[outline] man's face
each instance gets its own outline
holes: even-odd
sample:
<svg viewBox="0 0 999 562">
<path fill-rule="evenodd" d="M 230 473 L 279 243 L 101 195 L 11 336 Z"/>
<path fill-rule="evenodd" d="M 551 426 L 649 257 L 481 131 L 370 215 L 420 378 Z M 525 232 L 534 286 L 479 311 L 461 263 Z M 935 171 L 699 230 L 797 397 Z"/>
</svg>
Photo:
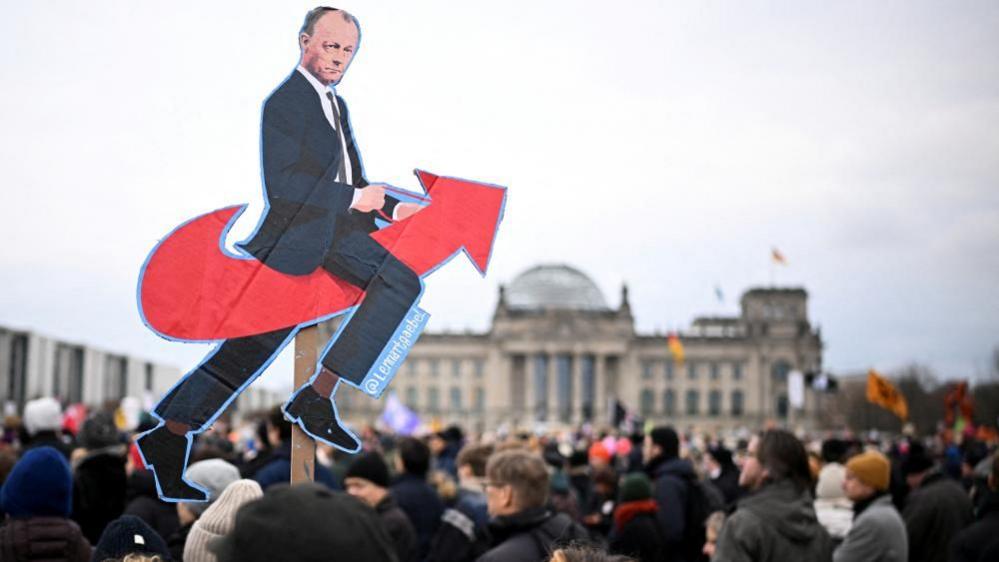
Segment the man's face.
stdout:
<svg viewBox="0 0 999 562">
<path fill-rule="evenodd" d="M 303 33 L 300 37 L 301 57 L 301 65 L 323 84 L 336 84 L 341 80 L 351 61 L 358 44 L 358 30 L 352 22 L 344 20 L 341 12 L 327 12 L 316 21 L 312 35 Z"/>
<path fill-rule="evenodd" d="M 349 477 L 344 480 L 344 485 L 347 493 L 359 499 L 372 507 L 376 507 L 381 501 L 387 493 L 386 489 L 376 485 L 367 479 L 354 477 Z"/>
<path fill-rule="evenodd" d="M 858 479 L 855 473 L 847 468 L 842 488 L 847 498 L 856 502 L 867 498 L 873 495 L 875 490 Z"/>
<path fill-rule="evenodd" d="M 743 464 L 739 479 L 739 485 L 752 490 L 757 489 L 762 483 L 764 475 L 764 470 L 757 457 L 759 442 L 759 437 L 753 437 L 749 443 L 746 457 Z"/>
<path fill-rule="evenodd" d="M 490 516 L 496 517 L 497 516 L 507 515 L 515 512 L 513 504 L 513 491 L 512 486 L 486 479 L 484 486 L 487 502 L 487 510 Z"/>
</svg>

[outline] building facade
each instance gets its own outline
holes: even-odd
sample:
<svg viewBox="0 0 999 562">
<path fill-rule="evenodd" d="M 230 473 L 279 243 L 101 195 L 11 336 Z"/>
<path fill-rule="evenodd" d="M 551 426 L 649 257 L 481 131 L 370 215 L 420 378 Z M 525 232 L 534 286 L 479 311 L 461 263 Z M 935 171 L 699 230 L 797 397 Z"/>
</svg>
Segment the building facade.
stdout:
<svg viewBox="0 0 999 562">
<path fill-rule="evenodd" d="M 403 402 L 426 419 L 460 423 L 472 429 L 513 428 L 564 428 L 586 423 L 608 425 L 609 405 L 616 399 L 644 419 L 671 423 L 678 427 L 708 431 L 759 427 L 769 421 L 789 426 L 813 427 L 815 395 L 805 387 L 800 409 L 792 407 L 791 372 L 819 372 L 822 365 L 822 336 L 808 321 L 806 291 L 799 288 L 758 288 L 747 291 L 741 298 L 741 315 L 732 317 L 704 317 L 695 319 L 689 329 L 678 334 L 686 355 L 682 363 L 671 355 L 665 335 L 636 333 L 627 287 L 623 287 L 619 307 L 611 308 L 595 283 L 579 270 L 563 265 L 541 265 L 525 272 L 501 289 L 490 329 L 483 333 L 426 333 L 420 338 L 390 386 Z M 380 413 L 384 401 L 375 401 L 355 390 L 342 388 L 337 397 L 344 418 L 355 423 L 369 422 Z"/>
</svg>

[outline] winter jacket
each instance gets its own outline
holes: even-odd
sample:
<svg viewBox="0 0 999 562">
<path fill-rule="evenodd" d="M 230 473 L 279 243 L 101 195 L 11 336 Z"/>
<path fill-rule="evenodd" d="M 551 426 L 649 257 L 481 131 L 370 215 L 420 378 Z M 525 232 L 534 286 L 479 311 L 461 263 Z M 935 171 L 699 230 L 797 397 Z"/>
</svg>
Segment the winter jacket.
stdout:
<svg viewBox="0 0 999 562">
<path fill-rule="evenodd" d="M 951 545 L 951 562 L 976 562 L 983 559 L 983 553 L 987 547 L 994 543 L 999 543 L 999 491 L 992 491 L 983 497 L 976 522 L 967 528 L 958 533 Z"/>
<path fill-rule="evenodd" d="M 656 516 L 658 508 L 654 500 L 639 500 L 620 504 L 615 511 L 614 517 L 615 523 L 609 538 L 608 548 L 611 553 L 624 555 L 634 558 L 639 562 L 651 562 L 661 560 L 665 549 L 665 543 Z"/>
<path fill-rule="evenodd" d="M 195 522 L 193 521 L 179 527 L 178 530 L 168 537 L 165 541 L 169 550 L 171 558 L 176 562 L 182 562 L 183 558 L 183 554 L 187 539 Z"/>
<path fill-rule="evenodd" d="M 274 484 L 290 482 L 291 468 L 291 443 L 282 443 L 273 449 L 267 462 L 254 473 L 252 479 L 258 482 L 264 491 Z M 315 482 L 321 484 L 334 491 L 342 490 L 342 486 L 334 478 L 331 472 L 322 465 L 315 464 Z"/>
<path fill-rule="evenodd" d="M 960 485 L 937 470 L 933 470 L 925 476 L 920 487 L 909 494 L 902 515 L 907 531 L 909 543 L 910 562 L 946 562 L 950 552 L 951 542 L 957 534 L 973 520 L 972 503 Z"/>
<path fill-rule="evenodd" d="M 489 528 L 492 535 L 492 548 L 478 559 L 478 562 L 541 562 L 547 560 L 554 549 L 574 541 L 586 541 L 587 532 L 563 513 L 556 514 L 545 508 L 532 508 L 512 515 L 496 517 L 490 523 Z"/>
<path fill-rule="evenodd" d="M 72 504 L 73 508 L 72 519 L 76 521 L 91 544 L 97 544 L 106 525 L 121 516 L 125 508 L 127 481 L 125 466 L 125 457 L 126 449 L 122 444 L 88 452 L 78 463 L 73 474 L 74 483 Z"/>
<path fill-rule="evenodd" d="M 730 516 L 721 529 L 712 560 L 718 562 L 745 561 L 772 562 L 797 560 L 812 562 L 830 561 L 832 557 L 831 539 L 825 529 L 819 524 L 814 509 L 811 494 L 807 491 L 798 490 L 789 480 L 769 484 L 738 501 L 736 511 Z"/>
<path fill-rule="evenodd" d="M 722 494 L 724 501 L 726 507 L 733 506 L 742 493 L 738 483 L 739 479 L 739 469 L 733 465 L 724 466 L 717 477 L 710 480 L 711 484 Z"/>
<path fill-rule="evenodd" d="M 402 474 L 396 481 L 390 489 L 390 493 L 398 505 L 409 518 L 416 531 L 420 549 L 419 559 L 425 558 L 430 548 L 431 541 L 439 526 L 444 512 L 444 505 L 434 489 L 422 478 L 408 474 Z"/>
<path fill-rule="evenodd" d="M 391 496 L 386 495 L 382 501 L 377 505 L 375 509 L 389 534 L 392 539 L 399 562 L 416 562 L 419 558 L 419 547 L 415 529 L 405 514 L 398 506 Z"/>
<path fill-rule="evenodd" d="M 658 505 L 658 518 L 663 538 L 666 542 L 666 550 L 673 555 L 672 560 L 678 560 L 676 555 L 681 551 L 686 525 L 686 512 L 691 483 L 696 479 L 696 474 L 690 462 L 683 459 L 675 458 L 667 460 L 660 458 L 653 460 L 646 469 L 654 484 L 654 498 Z"/>
<path fill-rule="evenodd" d="M 161 501 L 158 496 L 153 475 L 149 470 L 137 469 L 128 478 L 127 503 L 124 514 L 135 515 L 141 519 L 160 535 L 166 541 L 180 526 L 175 503 Z"/>
<path fill-rule="evenodd" d="M 834 562 L 908 562 L 908 543 L 904 522 L 892 503 L 890 495 L 885 494 L 875 499 L 857 516 L 844 541 L 833 553 Z"/>
<path fill-rule="evenodd" d="M 0 529 L 0 560 L 7 562 L 45 561 L 50 562 L 64 561 L 69 562 L 89 562 L 91 555 L 91 545 L 83 535 L 78 525 L 71 520 L 59 517 L 35 517 L 23 519 L 8 519 Z"/>
<path fill-rule="evenodd" d="M 483 554 L 488 548 L 488 514 L 486 497 L 482 492 L 461 488 L 458 493 L 458 497 L 453 508 L 445 509 L 440 526 L 433 538 L 426 562 L 471 562 Z"/>
</svg>

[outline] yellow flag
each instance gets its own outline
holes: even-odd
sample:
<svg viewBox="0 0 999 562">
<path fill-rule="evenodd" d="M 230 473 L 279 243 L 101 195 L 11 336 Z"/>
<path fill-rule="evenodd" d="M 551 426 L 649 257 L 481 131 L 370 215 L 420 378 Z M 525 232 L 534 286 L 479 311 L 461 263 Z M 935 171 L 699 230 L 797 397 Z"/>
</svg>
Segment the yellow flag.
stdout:
<svg viewBox="0 0 999 562">
<path fill-rule="evenodd" d="M 903 395 L 886 379 L 873 369 L 868 372 L 866 395 L 868 401 L 888 410 L 904 421 L 908 419 L 908 408 L 907 403 Z"/>
<path fill-rule="evenodd" d="M 674 332 L 668 335 L 668 347 L 673 357 L 674 362 L 677 367 L 681 367 L 684 363 L 685 358 L 685 354 L 683 346 L 679 338 Z"/>
</svg>

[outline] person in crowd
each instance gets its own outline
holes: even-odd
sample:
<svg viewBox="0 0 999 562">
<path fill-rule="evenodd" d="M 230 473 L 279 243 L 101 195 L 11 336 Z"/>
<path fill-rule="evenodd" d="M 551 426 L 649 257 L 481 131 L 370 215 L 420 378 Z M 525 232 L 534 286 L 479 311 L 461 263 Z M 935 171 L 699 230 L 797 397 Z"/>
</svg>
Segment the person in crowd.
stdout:
<svg viewBox="0 0 999 562">
<path fill-rule="evenodd" d="M 652 483 L 644 473 L 632 473 L 623 478 L 620 487 L 619 502 L 613 514 L 613 528 L 608 539 L 609 552 L 630 556 L 641 562 L 650 562 L 660 560 L 665 549 L 665 542 L 656 515 L 659 508 L 652 496 Z"/>
<path fill-rule="evenodd" d="M 738 484 L 739 476 L 739 471 L 734 463 L 731 451 L 719 444 L 707 449 L 704 456 L 706 473 L 711 484 L 721 493 L 725 506 L 733 506 L 740 494 L 740 489 Z"/>
<path fill-rule="evenodd" d="M 558 546 L 576 541 L 585 541 L 587 537 L 586 531 L 565 514 L 553 512 L 546 507 L 549 485 L 548 475 L 544 462 L 539 456 L 520 449 L 512 449 L 494 454 L 487 463 L 485 485 L 488 510 L 490 516 L 491 548 L 479 558 L 479 562 L 495 562 L 543 560 Z"/>
<path fill-rule="evenodd" d="M 211 542 L 232 532 L 237 511 L 244 505 L 262 497 L 263 493 L 258 483 L 248 479 L 242 479 L 229 484 L 215 500 L 195 522 L 190 531 L 184 544 L 183 557 L 183 562 L 216 562 L 216 556 L 209 550 L 208 546 Z"/>
<path fill-rule="evenodd" d="M 72 440 L 62 433 L 62 409 L 56 398 L 44 397 L 29 401 L 25 405 L 22 423 L 26 436 L 21 451 L 26 451 L 36 447 L 49 446 L 58 450 L 69 460 L 73 447 Z"/>
<path fill-rule="evenodd" d="M 594 492 L 590 497 L 588 504 L 584 505 L 584 515 L 582 519 L 583 526 L 597 539 L 602 539 L 607 537 L 613 526 L 613 521 L 617 492 L 617 483 L 618 479 L 614 469 L 609 466 L 604 466 L 593 470 L 593 484 Z"/>
<path fill-rule="evenodd" d="M 484 553 L 488 545 L 488 535 L 487 526 L 489 517 L 486 494 L 482 491 L 485 478 L 486 463 L 495 450 L 491 444 L 471 444 L 462 448 L 457 457 L 456 462 L 459 480 L 458 495 L 453 507 L 446 509 L 442 517 L 441 524 L 432 541 L 426 562 L 471 562 Z"/>
<path fill-rule="evenodd" d="M 995 545 L 995 549 L 999 551 L 999 455 L 993 455 L 991 470 L 987 480 L 987 489 L 983 491 L 976 514 L 976 521 L 968 527 L 957 534 L 952 543 L 950 561 L 955 562 L 972 562 L 992 560 L 999 560 L 999 558 L 985 556 L 986 549 Z"/>
<path fill-rule="evenodd" d="M 258 471 L 272 460 L 271 456 L 273 451 L 268 434 L 268 423 L 267 419 L 259 419 L 253 425 L 252 440 L 248 439 L 244 452 L 242 462 L 239 466 L 242 478 L 249 479 L 253 479 Z M 337 481 L 342 481 L 342 479 L 337 479 Z"/>
<path fill-rule="evenodd" d="M 429 445 L 434 458 L 434 470 L 439 470 L 445 472 L 455 479 L 457 479 L 457 466 L 456 464 L 457 456 L 462 447 L 464 440 L 464 434 L 460 427 L 456 425 L 451 425 L 444 430 L 434 434 L 430 438 Z"/>
<path fill-rule="evenodd" d="M 702 549 L 703 556 L 709 559 L 713 557 L 716 549 L 717 540 L 726 519 L 726 514 L 722 511 L 715 511 L 710 515 L 705 523 L 705 543 Z"/>
<path fill-rule="evenodd" d="M 889 492 L 891 468 L 889 459 L 877 451 L 871 450 L 852 457 L 846 464 L 842 487 L 847 498 L 853 502 L 854 521 L 843 542 L 835 549 L 833 557 L 835 562 L 865 562 L 875 560 L 885 562 L 906 562 L 908 558 L 908 546 L 905 525 L 893 504 Z"/>
<path fill-rule="evenodd" d="M 846 467 L 840 463 L 843 459 L 841 450 L 845 450 L 840 440 L 830 439 L 822 444 L 822 456 L 824 463 L 817 474 L 818 480 L 816 487 L 816 498 L 814 506 L 819 521 L 830 535 L 833 541 L 834 547 L 843 541 L 850 529 L 854 516 L 853 502 L 846 495 L 843 484 L 845 479 Z"/>
<path fill-rule="evenodd" d="M 566 470 L 568 459 L 561 453 L 556 442 L 550 442 L 545 444 L 542 450 L 542 457 L 549 469 L 549 508 L 558 513 L 564 513 L 574 520 L 579 520 L 583 508 L 575 489 Z"/>
<path fill-rule="evenodd" d="M 569 472 L 569 479 L 578 500 L 582 505 L 588 505 L 590 496 L 593 491 L 593 485 L 590 473 L 588 454 L 587 450 L 581 449 L 574 449 L 568 458 Z"/>
<path fill-rule="evenodd" d="M 393 541 L 399 562 L 417 562 L 419 551 L 416 531 L 406 515 L 397 505 L 389 492 L 390 479 L 388 467 L 381 455 L 376 452 L 367 452 L 356 457 L 345 473 L 344 484 L 347 493 L 361 500 L 376 511 Z"/>
<path fill-rule="evenodd" d="M 133 444 L 129 450 L 126 465 L 127 481 L 125 514 L 132 515 L 140 518 L 163 538 L 168 538 L 179 530 L 180 524 L 175 504 L 163 501 L 159 499 L 154 477 L 150 471 L 145 469 L 137 447 Z"/>
<path fill-rule="evenodd" d="M 691 510 L 698 507 L 691 504 L 705 500 L 696 496 L 695 482 L 697 478 L 693 465 L 687 460 L 679 458 L 679 436 L 673 428 L 668 426 L 655 427 L 647 436 L 644 448 L 647 456 L 646 471 L 654 483 L 655 497 L 658 507 L 658 518 L 665 542 L 665 553 L 667 560 L 688 561 L 698 557 L 703 545 L 703 527 L 699 530 L 694 528 Z"/>
<path fill-rule="evenodd" d="M 79 524 L 85 535 L 92 544 L 97 543 L 106 525 L 124 513 L 126 502 L 127 476 L 125 467 L 127 447 L 114 422 L 112 414 L 102 410 L 90 416 L 84 421 L 78 436 L 81 447 L 72 453 L 74 482 L 73 519 Z"/>
<path fill-rule="evenodd" d="M 190 465 L 186 473 L 186 478 L 194 484 L 205 490 L 208 495 L 207 500 L 202 502 L 176 502 L 176 511 L 180 526 L 177 531 L 167 538 L 167 543 L 171 556 L 178 561 L 183 558 L 183 554 L 189 534 L 195 523 L 205 511 L 221 494 L 230 484 L 240 479 L 239 470 L 231 464 L 221 459 L 209 459 L 196 462 Z"/>
<path fill-rule="evenodd" d="M 579 546 L 568 546 L 568 547 L 556 549 L 548 560 L 548 562 L 635 562 L 635 560 L 626 556 L 609 554 L 599 549 L 593 547 Z"/>
<path fill-rule="evenodd" d="M 266 462 L 252 476 L 260 485 L 265 492 L 272 485 L 290 482 L 291 472 L 291 443 L 292 427 L 290 422 L 286 420 L 280 406 L 275 406 L 269 412 L 267 422 L 267 437 L 271 447 L 271 452 Z M 315 465 L 315 482 L 328 486 L 332 490 L 338 490 L 342 487 L 333 477 L 329 470 L 320 465 Z"/>
<path fill-rule="evenodd" d="M 433 489 L 427 482 L 427 473 L 430 467 L 430 449 L 421 441 L 411 437 L 403 437 L 398 444 L 398 456 L 396 460 L 396 468 L 399 475 L 390 489 L 390 493 L 398 505 L 406 514 L 416 530 L 419 544 L 419 559 L 424 559 L 429 551 L 431 541 L 439 526 L 444 510 L 444 504 Z"/>
<path fill-rule="evenodd" d="M 958 482 L 944 475 L 923 446 L 917 442 L 913 442 L 907 456 L 902 464 L 902 472 L 911 491 L 908 496 L 902 514 L 908 536 L 909 562 L 943 562 L 948 559 L 951 542 L 956 535 L 973 520 L 971 500 Z"/>
<path fill-rule="evenodd" d="M 261 499 L 248 502 L 237 511 L 232 531 L 209 543 L 208 548 L 217 558 L 218 562 L 270 562 L 288 560 L 299 562 L 328 562 L 332 560 L 375 562 L 397 562 L 394 545 L 379 517 L 371 508 L 352 496 L 315 483 L 304 483 L 295 485 L 279 485 L 267 490 Z"/>
<path fill-rule="evenodd" d="M 153 562 L 165 562 L 172 559 L 165 543 L 162 538 L 139 518 L 131 515 L 124 515 L 107 525 L 93 551 L 92 562 L 125 561 L 131 562 L 137 560 Z"/>
<path fill-rule="evenodd" d="M 0 560 L 13 562 L 44 557 L 51 561 L 85 562 L 91 559 L 91 546 L 78 525 L 70 519 L 72 496 L 72 478 L 67 460 L 62 452 L 52 447 L 42 446 L 28 450 L 14 467 L 0 490 L 0 506 L 8 516 L 0 530 Z"/>
<path fill-rule="evenodd" d="M 805 560 L 811 562 L 829 561 L 832 555 L 832 547 L 829 535 L 819 523 L 815 514 L 811 492 L 812 484 L 806 452 L 801 442 L 792 434 L 783 430 L 771 429 L 750 441 L 748 453 L 740 474 L 740 485 L 752 492 L 738 501 L 736 510 L 727 520 L 718 538 L 713 560 L 764 561 Z"/>
</svg>

